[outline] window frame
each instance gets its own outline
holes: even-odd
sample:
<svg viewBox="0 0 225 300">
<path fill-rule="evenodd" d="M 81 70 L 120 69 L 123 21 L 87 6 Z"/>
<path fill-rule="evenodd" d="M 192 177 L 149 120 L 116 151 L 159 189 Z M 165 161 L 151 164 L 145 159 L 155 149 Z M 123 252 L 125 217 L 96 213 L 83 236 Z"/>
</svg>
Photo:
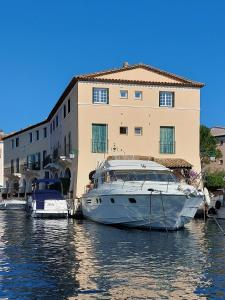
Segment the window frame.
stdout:
<svg viewBox="0 0 225 300">
<path fill-rule="evenodd" d="M 160 91 L 159 94 L 159 107 L 172 108 L 174 107 L 175 101 L 175 93 L 170 91 Z M 171 101 L 171 105 L 169 105 L 167 101 L 170 101 L 166 98 L 166 94 L 170 94 L 172 96 Z M 161 97 L 164 94 L 165 95 L 165 99 L 162 100 Z M 162 102 L 160 101 L 164 101 L 165 103 L 166 104 L 162 104 Z"/>
<path fill-rule="evenodd" d="M 39 134 L 39 130 L 36 130 L 36 141 L 39 141 L 39 136 L 40 138 Z"/>
<path fill-rule="evenodd" d="M 33 141 L 33 133 L 31 131 L 29 134 L 29 139 L 30 145 Z"/>
<path fill-rule="evenodd" d="M 19 138 L 18 136 L 15 140 L 15 146 L 18 147 L 19 147 Z"/>
<path fill-rule="evenodd" d="M 141 91 L 134 91 L 134 99 L 137 100 L 143 100 L 143 92 Z M 136 97 L 135 93 L 138 93 L 136 92 L 140 93 L 141 96 L 140 97 Z"/>
<path fill-rule="evenodd" d="M 44 138 L 47 138 L 47 127 L 44 127 L 43 130 L 43 134 Z"/>
<path fill-rule="evenodd" d="M 142 136 L 143 134 L 143 127 L 139 126 L 135 126 L 134 128 L 134 132 L 135 136 Z M 136 129 L 140 129 L 141 131 L 141 133 L 139 134 L 136 133 Z"/>
<path fill-rule="evenodd" d="M 128 126 L 120 126 L 119 129 L 119 134 L 122 135 L 128 135 Z M 124 129 L 126 129 L 126 133 L 122 133 L 121 131 L 122 127 Z"/>
<path fill-rule="evenodd" d="M 70 113 L 71 109 L 71 102 L 70 97 L 67 102 L 67 107 L 68 115 Z"/>
<path fill-rule="evenodd" d="M 95 104 L 105 104 L 103 105 L 109 104 L 109 88 L 103 88 L 93 87 L 92 90 L 92 103 Z M 107 93 L 106 101 L 104 102 L 98 99 L 97 101 L 95 98 L 95 91 L 102 91 L 100 90 L 105 90 Z"/>
<path fill-rule="evenodd" d="M 123 90 L 125 89 L 121 90 L 120 91 L 120 99 L 128 99 L 128 90 Z M 126 93 L 126 96 L 122 96 L 121 93 L 122 92 Z"/>
</svg>

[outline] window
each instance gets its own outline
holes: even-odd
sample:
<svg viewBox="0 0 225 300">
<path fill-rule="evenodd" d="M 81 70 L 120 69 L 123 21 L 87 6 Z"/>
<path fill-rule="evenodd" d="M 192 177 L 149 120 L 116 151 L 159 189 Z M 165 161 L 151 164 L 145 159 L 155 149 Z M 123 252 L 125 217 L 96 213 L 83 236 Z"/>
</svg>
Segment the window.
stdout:
<svg viewBox="0 0 225 300">
<path fill-rule="evenodd" d="M 19 173 L 19 158 L 17 158 L 16 161 L 16 173 Z"/>
<path fill-rule="evenodd" d="M 32 133 L 33 132 L 29 133 L 29 138 L 31 144 L 33 140 L 33 136 Z"/>
<path fill-rule="evenodd" d="M 129 198 L 129 202 L 132 203 L 136 203 L 136 199 L 134 198 Z"/>
<path fill-rule="evenodd" d="M 15 173 L 14 172 L 14 160 L 11 160 L 11 174 Z"/>
<path fill-rule="evenodd" d="M 110 199 L 112 203 L 116 203 L 115 202 L 114 198 L 112 198 Z"/>
<path fill-rule="evenodd" d="M 106 88 L 93 88 L 93 103 L 97 103 L 108 104 L 109 96 L 108 89 Z"/>
<path fill-rule="evenodd" d="M 123 135 L 127 135 L 128 133 L 128 127 L 120 127 L 120 134 Z"/>
<path fill-rule="evenodd" d="M 142 135 L 142 127 L 135 127 L 134 129 L 135 135 Z"/>
<path fill-rule="evenodd" d="M 47 164 L 48 163 L 46 158 L 47 156 L 47 152 L 45 149 L 42 153 L 42 167 L 44 168 Z"/>
<path fill-rule="evenodd" d="M 68 151 L 70 155 L 72 151 L 71 137 L 71 132 L 69 132 L 68 137 Z"/>
<path fill-rule="evenodd" d="M 221 158 L 219 161 L 219 165 L 223 165 L 223 160 Z"/>
<path fill-rule="evenodd" d="M 47 128 L 45 126 L 43 129 L 43 135 L 45 139 L 47 136 Z"/>
<path fill-rule="evenodd" d="M 223 144 L 223 140 L 220 140 L 220 146 L 224 145 Z"/>
<path fill-rule="evenodd" d="M 64 114 L 64 119 L 66 116 L 66 106 L 65 104 L 63 108 Z"/>
<path fill-rule="evenodd" d="M 56 115 L 56 127 L 58 127 L 58 115 Z"/>
<path fill-rule="evenodd" d="M 107 124 L 92 124 L 92 152 L 95 153 L 106 153 L 108 150 L 108 128 Z"/>
<path fill-rule="evenodd" d="M 64 156 L 68 155 L 67 154 L 67 143 L 66 136 L 64 136 Z"/>
<path fill-rule="evenodd" d="M 70 99 L 68 99 L 68 115 L 70 112 L 70 108 L 71 110 L 70 103 Z"/>
<path fill-rule="evenodd" d="M 134 99 L 138 100 L 142 100 L 142 91 L 135 91 L 134 94 Z"/>
<path fill-rule="evenodd" d="M 19 147 L 19 138 L 16 138 L 16 147 Z"/>
<path fill-rule="evenodd" d="M 11 147 L 14 148 L 14 139 L 12 139 L 11 142 Z"/>
<path fill-rule="evenodd" d="M 36 139 L 38 142 L 39 138 L 39 130 L 37 130 L 36 133 Z"/>
<path fill-rule="evenodd" d="M 163 126 L 161 127 L 160 128 L 160 153 L 165 154 L 174 154 L 175 152 L 175 128 L 173 127 L 167 127 Z"/>
<path fill-rule="evenodd" d="M 53 132 L 55 129 L 55 120 L 53 120 Z"/>
<path fill-rule="evenodd" d="M 126 90 L 120 90 L 120 98 L 127 99 L 128 97 L 128 91 Z"/>
<path fill-rule="evenodd" d="M 162 107 L 173 107 L 174 105 L 174 93 L 172 92 L 160 92 L 159 95 L 159 106 Z"/>
</svg>

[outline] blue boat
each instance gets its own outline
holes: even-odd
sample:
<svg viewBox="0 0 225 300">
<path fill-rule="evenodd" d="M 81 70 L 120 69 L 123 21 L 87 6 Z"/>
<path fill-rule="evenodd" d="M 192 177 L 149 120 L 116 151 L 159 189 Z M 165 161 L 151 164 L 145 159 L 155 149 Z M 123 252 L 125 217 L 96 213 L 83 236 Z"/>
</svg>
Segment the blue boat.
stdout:
<svg viewBox="0 0 225 300">
<path fill-rule="evenodd" d="M 27 205 L 27 211 L 29 215 L 33 217 L 48 218 L 63 218 L 68 217 L 68 207 L 66 199 L 64 199 L 62 191 L 62 182 L 58 179 L 39 179 L 34 182 L 33 186 L 33 190 L 32 195 L 28 196 Z"/>
</svg>

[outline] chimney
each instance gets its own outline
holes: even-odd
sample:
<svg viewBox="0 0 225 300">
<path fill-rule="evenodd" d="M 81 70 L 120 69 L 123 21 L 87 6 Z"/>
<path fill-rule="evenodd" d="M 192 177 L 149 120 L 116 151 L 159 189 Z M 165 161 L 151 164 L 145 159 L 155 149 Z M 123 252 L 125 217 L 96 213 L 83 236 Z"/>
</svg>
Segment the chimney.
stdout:
<svg viewBox="0 0 225 300">
<path fill-rule="evenodd" d="M 126 60 L 123 64 L 123 68 L 125 68 L 129 66 L 129 64 Z"/>
</svg>

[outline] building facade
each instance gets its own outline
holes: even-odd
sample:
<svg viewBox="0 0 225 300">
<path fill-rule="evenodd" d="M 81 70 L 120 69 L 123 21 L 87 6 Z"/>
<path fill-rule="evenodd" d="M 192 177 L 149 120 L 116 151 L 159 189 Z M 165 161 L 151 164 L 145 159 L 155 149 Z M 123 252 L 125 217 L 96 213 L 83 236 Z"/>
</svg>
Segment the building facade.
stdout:
<svg viewBox="0 0 225 300">
<path fill-rule="evenodd" d="M 68 190 L 73 193 L 73 197 L 80 197 L 89 181 L 89 173 L 96 168 L 97 164 L 109 156 L 122 155 L 133 155 L 153 157 L 157 159 L 164 159 L 175 162 L 181 160 L 187 162 L 196 172 L 200 172 L 199 141 L 200 111 L 200 89 L 204 85 L 144 64 L 130 65 L 125 64 L 122 68 L 79 76 L 72 79 L 45 121 L 12 134 L 4 139 L 5 149 L 5 184 L 9 190 L 16 190 L 22 192 L 31 190 L 33 179 L 41 177 L 61 177 L 68 186 Z"/>
<path fill-rule="evenodd" d="M 5 136 L 2 130 L 0 130 L 0 188 L 3 187 L 4 183 L 4 148 L 3 137 Z"/>
<path fill-rule="evenodd" d="M 211 134 L 216 138 L 217 144 L 217 148 L 221 151 L 222 155 L 222 157 L 217 159 L 212 159 L 208 167 L 213 170 L 221 170 L 225 171 L 225 159 L 224 161 L 225 155 L 225 127 L 217 126 L 211 128 Z"/>
</svg>

